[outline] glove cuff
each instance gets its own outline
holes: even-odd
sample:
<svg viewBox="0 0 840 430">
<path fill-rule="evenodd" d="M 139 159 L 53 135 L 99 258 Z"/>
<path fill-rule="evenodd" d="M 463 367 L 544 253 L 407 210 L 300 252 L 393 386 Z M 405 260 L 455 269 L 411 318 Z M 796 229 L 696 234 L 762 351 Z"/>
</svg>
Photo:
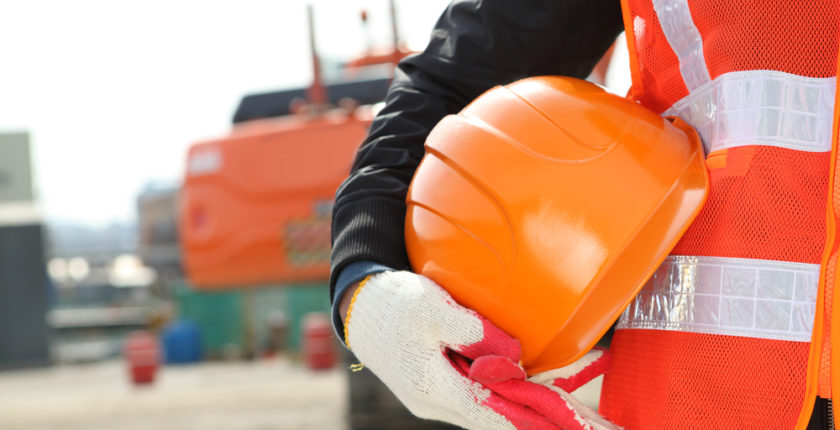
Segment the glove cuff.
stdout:
<svg viewBox="0 0 840 430">
<path fill-rule="evenodd" d="M 349 340 L 349 330 L 352 312 L 358 296 L 360 292 L 364 286 L 375 274 L 370 274 L 360 281 L 354 292 L 349 304 L 346 317 L 344 323 L 344 337 L 345 343 L 348 348 L 352 350 Z"/>
</svg>

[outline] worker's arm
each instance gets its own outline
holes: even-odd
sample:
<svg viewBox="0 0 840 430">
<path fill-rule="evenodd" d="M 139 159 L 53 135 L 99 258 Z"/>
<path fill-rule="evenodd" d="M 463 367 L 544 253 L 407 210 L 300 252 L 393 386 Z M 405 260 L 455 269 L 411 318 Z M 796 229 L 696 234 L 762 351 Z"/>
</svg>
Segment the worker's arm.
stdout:
<svg viewBox="0 0 840 430">
<path fill-rule="evenodd" d="M 519 364 L 519 343 L 472 310 L 460 306 L 437 283 L 409 271 L 404 239 L 405 197 L 412 176 L 423 155 L 423 143 L 431 128 L 445 115 L 455 113 L 490 87 L 534 75 L 558 74 L 585 77 L 620 32 L 621 22 L 618 0 L 550 0 L 546 1 L 466 0 L 453 2 L 440 19 L 425 52 L 401 62 L 383 109 L 372 124 L 369 134 L 358 153 L 349 178 L 338 188 L 333 216 L 333 246 L 331 279 L 337 328 L 346 317 L 346 338 L 355 356 L 380 378 L 415 415 L 482 429 L 523 428 L 609 428 L 613 427 L 565 393 L 575 387 L 556 384 L 563 372 L 553 373 L 539 382 L 527 381 Z M 604 369 L 603 360 L 593 359 L 587 369 Z"/>
<path fill-rule="evenodd" d="M 551 0 L 539 1 L 517 0 L 465 0 L 453 2 L 445 11 L 434 28 L 429 45 L 423 53 L 405 59 L 399 65 L 384 108 L 373 122 L 368 135 L 358 152 L 350 175 L 337 191 L 332 223 L 331 297 L 336 299 L 336 284 L 343 269 L 353 262 L 368 261 L 398 270 L 409 269 L 404 240 L 405 197 L 409 183 L 424 152 L 423 143 L 431 128 L 445 115 L 457 112 L 481 93 L 494 86 L 529 76 L 551 74 L 586 77 L 622 29 L 619 0 Z"/>
</svg>

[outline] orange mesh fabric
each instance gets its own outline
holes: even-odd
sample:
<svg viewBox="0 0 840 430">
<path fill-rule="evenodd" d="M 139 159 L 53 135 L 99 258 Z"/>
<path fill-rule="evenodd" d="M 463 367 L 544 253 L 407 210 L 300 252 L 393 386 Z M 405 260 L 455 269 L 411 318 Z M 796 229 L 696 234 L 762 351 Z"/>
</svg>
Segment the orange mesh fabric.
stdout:
<svg viewBox="0 0 840 430">
<path fill-rule="evenodd" d="M 805 152 L 766 146 L 748 146 L 728 149 L 723 167 L 710 169 L 710 195 L 704 207 L 671 254 L 765 259 L 817 264 L 821 261 L 826 232 L 825 219 L 830 153 Z"/>
<path fill-rule="evenodd" d="M 823 323 L 823 342 L 821 350 L 819 374 L 818 387 L 818 396 L 825 398 L 832 398 L 831 381 L 831 323 Z M 826 267 L 826 286 L 832 285 L 836 275 L 836 270 L 837 250 L 835 249 L 832 253 L 830 258 Z M 824 321 L 829 322 L 832 316 L 833 292 L 833 288 L 828 287 L 824 287 L 825 300 L 824 303 Z"/>
<path fill-rule="evenodd" d="M 838 255 L 839 240 L 836 236 L 826 265 L 825 282 L 823 287 L 824 293 L 823 326 L 823 337 L 819 367 L 818 395 L 824 398 L 832 398 L 831 372 L 832 344 L 831 338 L 832 326 L 833 288 L 836 278 L 836 271 Z M 834 176 L 833 192 L 831 208 L 835 217 L 840 213 L 840 177 L 835 171 Z M 837 124 L 837 101 L 835 101 L 835 118 L 834 133 L 838 133 Z M 840 153 L 835 160 L 834 170 L 840 165 Z M 835 134 L 835 144 L 837 137 Z"/>
<path fill-rule="evenodd" d="M 750 70 L 775 70 L 810 77 L 833 77 L 837 64 L 838 40 L 840 33 L 840 3 L 835 0 L 798 0 L 778 1 L 756 0 L 688 0 L 693 20 L 703 40 L 704 56 L 712 79 L 726 72 Z"/>
<path fill-rule="evenodd" d="M 616 331 L 612 342 L 613 364 L 604 381 L 600 410 L 606 417 L 629 430 L 636 429 L 793 429 L 804 400 L 804 385 L 809 349 L 808 343 L 654 330 L 625 329 Z"/>
<path fill-rule="evenodd" d="M 833 297 L 833 287 L 835 283 L 838 252 L 838 240 L 836 237 L 826 267 L 825 284 L 823 288 L 825 297 L 824 300 L 823 316 L 824 320 L 821 353 L 819 366 L 818 395 L 824 398 L 832 398 L 831 373 L 831 336 Z M 832 206 L 834 214 L 840 213 L 840 176 L 835 175 L 833 187 Z M 840 160 L 835 160 L 836 164 Z"/>
<path fill-rule="evenodd" d="M 679 69 L 679 62 L 664 34 L 652 5 L 648 2 L 630 1 L 631 15 L 641 83 L 633 83 L 634 87 L 630 92 L 640 95 L 639 101 L 645 106 L 658 113 L 662 113 L 674 103 L 689 94 Z"/>
<path fill-rule="evenodd" d="M 833 309 L 833 288 L 836 282 L 837 270 L 838 248 L 840 248 L 840 238 L 835 231 L 830 254 L 825 266 L 825 278 L 822 290 L 824 297 L 823 321 L 821 325 L 823 332 L 822 336 L 823 340 L 819 366 L 818 395 L 827 398 L 832 398 L 831 369 L 832 350 L 831 343 Z M 840 155 L 837 151 L 838 137 L 840 126 L 840 98 L 836 94 L 835 99 L 832 143 L 836 157 L 832 166 L 831 174 L 834 179 L 832 187 L 831 203 L 829 213 L 835 219 L 829 219 L 836 229 L 838 224 L 840 211 L 840 177 L 837 173 L 837 169 L 840 165 Z M 838 73 L 840 73 L 840 60 L 838 60 Z M 840 94 L 840 87 L 836 90 Z"/>
</svg>

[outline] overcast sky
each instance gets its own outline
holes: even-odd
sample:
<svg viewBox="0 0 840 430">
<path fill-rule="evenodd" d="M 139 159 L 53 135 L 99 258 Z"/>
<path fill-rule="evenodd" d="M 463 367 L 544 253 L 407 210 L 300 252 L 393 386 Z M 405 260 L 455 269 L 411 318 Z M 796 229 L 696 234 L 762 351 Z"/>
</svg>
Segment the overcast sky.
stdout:
<svg viewBox="0 0 840 430">
<path fill-rule="evenodd" d="M 135 219 L 135 196 L 149 180 L 180 181 L 186 148 L 196 140 L 223 135 L 229 130 L 232 113 L 243 94 L 306 85 L 311 77 L 304 0 L 75 0 L 0 0 L 0 131 L 28 131 L 32 137 L 36 190 L 46 218 L 94 225 Z M 379 40 L 388 41 L 387 0 L 315 0 L 319 47 L 325 55 L 350 57 L 364 49 L 366 39 L 358 18 L 360 8 L 366 7 L 371 19 L 371 34 Z M 421 49 L 446 0 L 398 0 L 403 34 Z"/>
<path fill-rule="evenodd" d="M 136 195 L 149 180 L 180 181 L 186 148 L 195 140 L 222 135 L 230 129 L 230 119 L 240 97 L 246 93 L 306 85 L 311 77 L 304 0 L 209 1 L 205 0 L 52 0 L 0 1 L 0 132 L 25 130 L 31 132 L 37 193 L 47 219 L 100 224 L 134 219 Z M 365 37 L 358 19 L 360 8 L 366 4 L 371 20 L 371 34 L 384 41 L 388 40 L 387 1 L 315 0 L 319 44 L 326 54 L 342 53 L 347 58 L 365 48 Z M 425 38 L 445 1 L 397 2 L 410 10 L 410 19 L 401 19 L 406 36 Z"/>
</svg>

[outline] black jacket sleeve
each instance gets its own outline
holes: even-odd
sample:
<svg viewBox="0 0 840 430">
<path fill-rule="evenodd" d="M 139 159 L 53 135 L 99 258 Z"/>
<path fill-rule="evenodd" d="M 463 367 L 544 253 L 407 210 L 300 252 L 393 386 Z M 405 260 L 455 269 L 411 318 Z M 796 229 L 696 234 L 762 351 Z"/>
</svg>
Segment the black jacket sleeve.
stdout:
<svg viewBox="0 0 840 430">
<path fill-rule="evenodd" d="M 448 7 L 435 25 L 428 47 L 420 54 L 406 58 L 398 66 L 383 109 L 375 119 L 357 154 L 350 175 L 337 190 L 332 222 L 331 293 L 333 298 L 336 279 L 342 268 L 356 261 L 371 261 L 397 269 L 410 269 L 404 241 L 405 196 L 413 174 L 424 153 L 423 144 L 428 133 L 443 116 L 457 112 L 476 97 L 493 86 L 536 75 L 564 75 L 582 78 L 587 76 L 623 28 L 619 0 L 456 0 Z"/>
</svg>

